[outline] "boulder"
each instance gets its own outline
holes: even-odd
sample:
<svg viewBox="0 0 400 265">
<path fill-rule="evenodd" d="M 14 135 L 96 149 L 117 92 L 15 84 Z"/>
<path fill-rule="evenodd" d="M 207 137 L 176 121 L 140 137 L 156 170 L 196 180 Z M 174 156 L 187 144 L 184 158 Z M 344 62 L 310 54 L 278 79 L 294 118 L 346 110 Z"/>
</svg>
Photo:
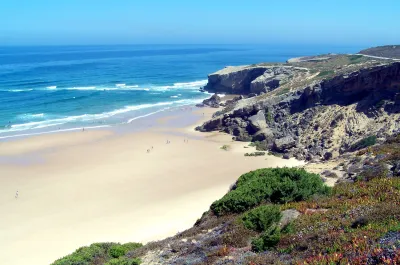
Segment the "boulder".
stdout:
<svg viewBox="0 0 400 265">
<path fill-rule="evenodd" d="M 217 117 L 204 123 L 203 125 L 196 127 L 196 130 L 203 132 L 213 131 L 217 130 L 221 130 L 222 128 L 222 119 L 221 117 Z"/>
<path fill-rule="evenodd" d="M 333 158 L 333 153 L 328 151 L 324 153 L 324 158 L 325 160 L 329 160 Z"/>
<path fill-rule="evenodd" d="M 281 212 L 282 216 L 282 217 L 279 223 L 279 227 L 282 228 L 284 227 L 296 219 L 300 216 L 300 212 L 294 209 L 288 209 Z"/>
<path fill-rule="evenodd" d="M 295 147 L 296 143 L 292 136 L 287 136 L 282 138 L 274 140 L 274 149 L 277 151 L 282 152 L 288 149 Z"/>
<path fill-rule="evenodd" d="M 258 131 L 267 128 L 267 124 L 265 118 L 265 114 L 263 110 L 259 110 L 257 114 L 250 117 L 248 119 L 253 130 L 257 132 Z"/>
<path fill-rule="evenodd" d="M 221 98 L 216 94 L 214 94 L 211 98 L 203 100 L 203 104 L 207 106 L 215 108 L 219 108 L 221 102 Z"/>
<path fill-rule="evenodd" d="M 268 128 L 267 128 L 259 130 L 256 134 L 255 133 L 252 137 L 252 141 L 263 141 L 265 140 L 269 142 L 273 142 L 272 141 L 274 137 L 274 134 L 272 130 Z"/>
</svg>

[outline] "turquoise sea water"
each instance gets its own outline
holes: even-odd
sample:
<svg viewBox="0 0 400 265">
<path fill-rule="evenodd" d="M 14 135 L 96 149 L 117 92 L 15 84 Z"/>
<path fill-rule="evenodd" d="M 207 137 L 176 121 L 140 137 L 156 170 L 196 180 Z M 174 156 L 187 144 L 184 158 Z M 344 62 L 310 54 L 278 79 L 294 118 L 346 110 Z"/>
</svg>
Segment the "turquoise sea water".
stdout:
<svg viewBox="0 0 400 265">
<path fill-rule="evenodd" d="M 228 65 L 240 65 L 261 62 L 282 62 L 292 57 L 325 53 L 355 53 L 363 47 L 298 46 L 294 45 L 274 46 L 270 45 L 122 45 L 120 46 L 47 46 L 25 47 L 0 47 L 0 139 L 18 135 L 35 133 L 39 131 L 68 130 L 74 128 L 104 126 L 126 123 L 170 108 L 196 103 L 207 97 L 207 94 L 199 92 L 199 88 L 206 84 L 207 75 Z"/>
</svg>

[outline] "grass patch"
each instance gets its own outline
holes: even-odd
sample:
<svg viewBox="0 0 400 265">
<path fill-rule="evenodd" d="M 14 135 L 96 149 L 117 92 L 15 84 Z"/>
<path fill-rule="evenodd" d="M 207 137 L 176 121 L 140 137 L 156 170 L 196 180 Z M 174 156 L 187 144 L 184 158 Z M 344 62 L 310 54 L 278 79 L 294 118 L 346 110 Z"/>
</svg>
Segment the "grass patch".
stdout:
<svg viewBox="0 0 400 265">
<path fill-rule="evenodd" d="M 332 70 L 324 70 L 326 71 L 321 71 L 318 75 L 318 77 L 325 77 L 329 76 L 334 75 L 334 71 Z"/>
<path fill-rule="evenodd" d="M 230 213 L 242 213 L 262 203 L 285 203 L 293 201 L 297 201 L 306 200 L 315 194 L 329 194 L 330 188 L 326 186 L 317 174 L 307 173 L 304 169 L 288 168 L 266 168 L 252 171 L 241 176 L 236 183 L 235 188 L 228 193 L 222 198 L 214 202 L 211 206 L 211 210 L 218 216 Z"/>
<path fill-rule="evenodd" d="M 363 57 L 362 55 L 352 55 L 348 56 L 350 63 L 351 64 L 356 64 L 361 62 Z"/>
</svg>

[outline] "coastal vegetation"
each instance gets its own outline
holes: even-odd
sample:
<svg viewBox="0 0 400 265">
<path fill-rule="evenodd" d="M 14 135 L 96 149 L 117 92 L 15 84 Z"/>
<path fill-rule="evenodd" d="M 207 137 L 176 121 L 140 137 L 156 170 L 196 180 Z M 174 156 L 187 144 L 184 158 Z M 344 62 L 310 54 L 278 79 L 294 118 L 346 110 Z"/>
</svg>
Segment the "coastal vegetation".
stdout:
<svg viewBox="0 0 400 265">
<path fill-rule="evenodd" d="M 309 173 L 302 169 L 282 168 L 266 168 L 252 171 L 241 176 L 236 183 L 232 190 L 219 200 L 215 201 L 211 206 L 212 212 L 218 216 L 233 213 L 241 213 L 254 207 L 262 203 L 286 203 L 296 201 L 306 200 L 315 194 L 319 194 L 324 195 L 329 194 L 330 190 L 322 181 L 318 175 Z"/>
<path fill-rule="evenodd" d="M 138 258 L 131 258 L 125 257 L 125 254 L 143 246 L 139 243 L 128 243 L 124 244 L 114 243 L 95 243 L 88 246 L 79 248 L 75 252 L 56 261 L 51 265 L 92 265 L 96 264 L 113 265 L 139 265 L 142 261 Z"/>
</svg>

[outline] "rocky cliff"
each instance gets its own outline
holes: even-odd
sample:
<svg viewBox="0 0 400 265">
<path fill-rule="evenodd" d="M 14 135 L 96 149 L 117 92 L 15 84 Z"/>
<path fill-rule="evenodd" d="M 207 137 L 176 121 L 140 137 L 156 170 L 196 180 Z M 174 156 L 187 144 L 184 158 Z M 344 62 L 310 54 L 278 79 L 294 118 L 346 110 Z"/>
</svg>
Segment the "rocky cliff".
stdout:
<svg viewBox="0 0 400 265">
<path fill-rule="evenodd" d="M 324 159 L 330 159 L 350 149 L 353 144 L 362 139 L 371 135 L 383 139 L 400 130 L 400 62 L 382 63 L 340 73 L 332 73 L 332 76 L 326 78 L 310 80 L 307 85 L 293 88 L 285 94 L 271 92 L 258 96 L 237 101 L 233 108 L 223 110 L 212 120 L 196 128 L 201 131 L 208 131 L 219 130 L 233 135 L 236 140 L 257 142 L 261 150 L 266 149 L 281 153 L 286 157 L 294 156 L 299 159 L 315 160 Z M 253 68 L 249 68 L 239 75 L 230 73 L 230 83 L 241 84 L 245 73 L 251 72 Z M 311 71 L 309 70 L 303 74 L 307 76 Z"/>
<path fill-rule="evenodd" d="M 227 67 L 208 76 L 208 83 L 204 89 L 211 92 L 221 92 L 235 94 L 247 94 L 252 93 L 256 94 L 265 93 L 273 90 L 280 86 L 281 84 L 287 82 L 291 78 L 296 75 L 306 78 L 308 72 L 305 69 L 292 66 L 281 66 L 277 65 L 267 66 L 259 65 L 261 66 L 247 66 Z"/>
</svg>

